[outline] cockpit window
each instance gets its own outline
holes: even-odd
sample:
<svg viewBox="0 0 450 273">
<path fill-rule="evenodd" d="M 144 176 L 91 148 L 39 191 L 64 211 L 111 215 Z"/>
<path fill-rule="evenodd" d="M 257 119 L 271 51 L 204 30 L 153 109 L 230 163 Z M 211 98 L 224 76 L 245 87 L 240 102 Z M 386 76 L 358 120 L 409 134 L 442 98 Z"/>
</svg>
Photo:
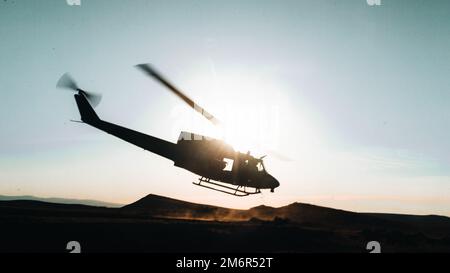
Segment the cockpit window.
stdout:
<svg viewBox="0 0 450 273">
<path fill-rule="evenodd" d="M 257 165 L 258 172 L 264 172 L 265 171 L 264 166 L 262 163 L 263 162 L 258 162 Z"/>
</svg>

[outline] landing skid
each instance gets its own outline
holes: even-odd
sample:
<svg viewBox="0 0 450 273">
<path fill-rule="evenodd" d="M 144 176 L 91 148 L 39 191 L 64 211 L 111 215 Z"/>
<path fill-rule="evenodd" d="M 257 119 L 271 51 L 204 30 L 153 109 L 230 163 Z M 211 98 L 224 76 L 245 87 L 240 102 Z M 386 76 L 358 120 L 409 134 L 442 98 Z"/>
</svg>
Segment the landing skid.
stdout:
<svg viewBox="0 0 450 273">
<path fill-rule="evenodd" d="M 203 177 L 199 178 L 199 182 L 193 182 L 193 184 L 199 186 L 203 187 L 217 191 L 228 194 L 240 197 L 261 193 L 260 189 L 255 188 L 255 191 L 247 191 L 246 187 L 244 186 L 235 186 L 237 187 L 228 186 L 221 184 L 217 182 L 212 182 L 211 183 L 210 178 L 206 178 Z"/>
</svg>

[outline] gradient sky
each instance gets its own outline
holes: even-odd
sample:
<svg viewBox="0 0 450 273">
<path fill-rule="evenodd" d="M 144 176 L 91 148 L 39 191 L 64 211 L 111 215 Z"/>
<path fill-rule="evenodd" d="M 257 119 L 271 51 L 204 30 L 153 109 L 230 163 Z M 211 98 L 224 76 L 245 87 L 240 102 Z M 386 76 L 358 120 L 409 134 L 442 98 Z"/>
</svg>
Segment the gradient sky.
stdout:
<svg viewBox="0 0 450 273">
<path fill-rule="evenodd" d="M 68 6 L 65 0 L 42 1 L 0 0 L 0 194 L 95 199 L 113 202 L 128 203 L 151 193 L 192 201 L 237 208 L 246 208 L 262 204 L 279 206 L 298 201 L 357 211 L 367 211 L 450 215 L 450 1 L 382 0 L 382 6 L 369 6 L 365 0 L 339 1 L 156 1 L 82 0 L 80 6 Z M 135 69 L 134 64 L 151 62 L 201 105 L 227 123 L 226 138 L 238 147 L 254 144 L 279 151 L 294 161 L 284 162 L 270 156 L 265 159 L 266 167 L 282 184 L 275 192 L 243 198 L 229 196 L 191 185 L 197 176 L 174 166 L 171 161 L 145 151 L 88 126 L 68 121 L 79 117 L 72 93 L 54 88 L 60 76 L 69 70 L 82 88 L 102 93 L 104 98 L 96 110 L 103 119 L 175 142 L 181 129 L 215 135 L 218 131 L 156 83 Z"/>
</svg>

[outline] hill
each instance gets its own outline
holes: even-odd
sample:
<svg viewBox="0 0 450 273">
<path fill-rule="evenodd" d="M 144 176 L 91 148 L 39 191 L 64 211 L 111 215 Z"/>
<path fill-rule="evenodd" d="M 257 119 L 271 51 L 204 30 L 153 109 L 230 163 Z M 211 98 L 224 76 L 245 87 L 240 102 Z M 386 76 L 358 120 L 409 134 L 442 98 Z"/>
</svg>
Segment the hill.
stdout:
<svg viewBox="0 0 450 273">
<path fill-rule="evenodd" d="M 352 212 L 301 203 L 295 203 L 277 208 L 265 206 L 260 206 L 245 210 L 239 210 L 193 203 L 155 195 L 148 195 L 133 203 L 119 208 L 98 207 L 76 204 L 60 204 L 31 200 L 0 201 L 0 223 L 3 231 L 0 235 L 0 252 L 42 251 L 61 252 L 67 251 L 62 247 L 70 240 L 80 241 L 85 252 L 330 252 L 366 252 L 365 245 L 370 241 L 375 240 L 381 242 L 383 252 L 450 252 L 450 218 L 442 216 L 427 216 Z"/>
<path fill-rule="evenodd" d="M 0 195 L 0 201 L 26 200 L 30 200 L 46 202 L 52 203 L 69 204 L 79 204 L 92 206 L 105 207 L 120 207 L 124 204 L 120 204 L 100 201 L 96 200 L 84 199 L 79 199 L 57 198 L 45 198 L 32 196 L 28 195 L 16 196 L 12 196 Z"/>
</svg>

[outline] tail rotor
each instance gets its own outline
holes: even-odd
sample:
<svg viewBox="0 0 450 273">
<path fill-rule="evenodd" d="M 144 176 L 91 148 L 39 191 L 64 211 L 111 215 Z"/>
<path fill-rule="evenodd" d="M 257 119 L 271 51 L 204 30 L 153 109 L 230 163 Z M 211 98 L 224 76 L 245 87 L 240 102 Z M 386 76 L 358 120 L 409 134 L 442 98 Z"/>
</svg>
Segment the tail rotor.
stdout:
<svg viewBox="0 0 450 273">
<path fill-rule="evenodd" d="M 86 91 L 79 88 L 77 83 L 76 82 L 71 76 L 69 73 L 64 73 L 58 81 L 56 87 L 76 92 L 86 97 L 86 98 L 92 106 L 92 107 L 96 107 L 100 102 L 102 97 L 101 94 Z"/>
</svg>

